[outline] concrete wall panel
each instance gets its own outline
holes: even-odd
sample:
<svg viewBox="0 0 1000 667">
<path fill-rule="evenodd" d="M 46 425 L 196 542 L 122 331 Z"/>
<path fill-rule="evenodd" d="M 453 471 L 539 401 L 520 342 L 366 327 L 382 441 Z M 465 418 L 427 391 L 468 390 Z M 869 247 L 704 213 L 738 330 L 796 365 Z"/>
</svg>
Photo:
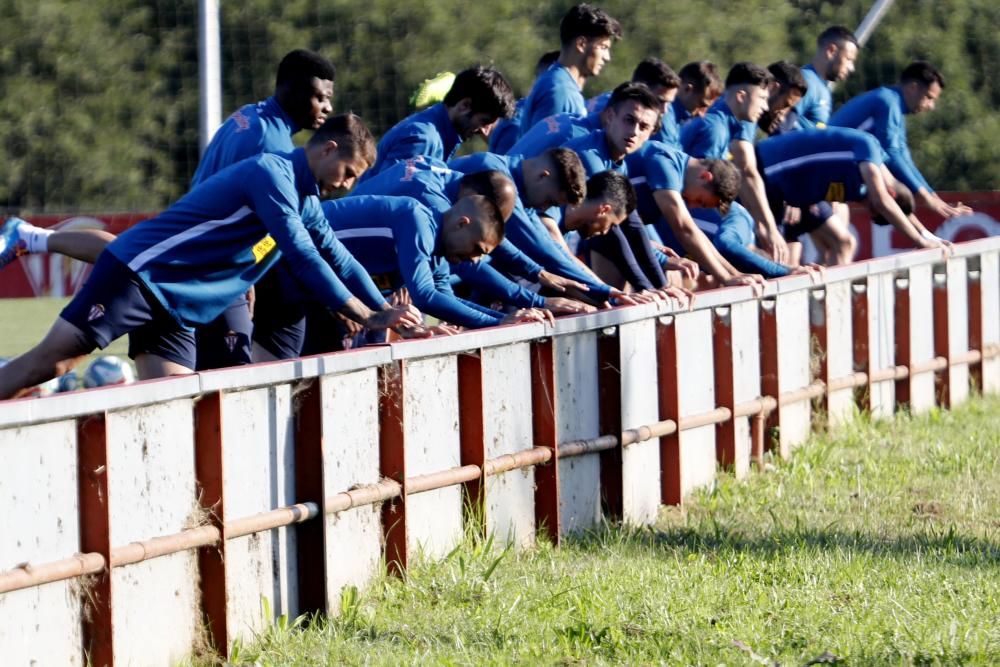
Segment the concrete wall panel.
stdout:
<svg viewBox="0 0 1000 667">
<path fill-rule="evenodd" d="M 659 422 L 659 408 L 657 384 L 655 321 L 651 319 L 623 325 L 619 328 L 621 385 L 622 425 L 626 429 Z M 660 471 L 659 438 L 625 447 L 623 453 L 623 515 L 626 522 L 643 525 L 655 522 L 660 502 Z"/>
<path fill-rule="evenodd" d="M 679 314 L 675 317 L 678 351 L 677 356 L 679 377 L 682 384 L 679 393 L 680 413 L 681 419 L 710 412 L 716 408 L 715 393 L 711 310 L 703 310 Z M 714 478 L 716 469 L 715 425 L 682 431 L 680 439 L 681 473 L 682 488 L 684 495 L 695 488 L 710 484 Z"/>
</svg>

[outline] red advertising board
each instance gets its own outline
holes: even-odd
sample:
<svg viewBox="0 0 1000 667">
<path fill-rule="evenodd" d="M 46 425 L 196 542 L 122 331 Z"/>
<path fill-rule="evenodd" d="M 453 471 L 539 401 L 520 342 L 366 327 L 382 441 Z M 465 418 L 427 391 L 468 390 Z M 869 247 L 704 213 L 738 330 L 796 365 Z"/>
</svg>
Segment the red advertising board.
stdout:
<svg viewBox="0 0 1000 667">
<path fill-rule="evenodd" d="M 0 298 L 43 296 L 68 296 L 75 293 L 89 273 L 90 266 L 62 255 L 25 255 L 0 271 Z M 942 198 L 952 203 L 960 201 L 972 207 L 976 214 L 944 221 L 925 210 L 918 209 L 917 214 L 927 227 L 943 238 L 957 242 L 992 236 L 1000 235 L 1000 191 L 966 193 L 941 193 Z M 906 239 L 890 228 L 870 225 L 870 215 L 866 207 L 856 205 L 851 208 L 851 229 L 859 241 L 857 259 L 866 259 L 901 252 L 911 248 Z M 132 225 L 154 214 L 121 214 L 66 216 L 47 215 L 30 217 L 29 221 L 38 226 L 60 229 L 103 229 L 113 233 L 120 233 Z"/>
</svg>

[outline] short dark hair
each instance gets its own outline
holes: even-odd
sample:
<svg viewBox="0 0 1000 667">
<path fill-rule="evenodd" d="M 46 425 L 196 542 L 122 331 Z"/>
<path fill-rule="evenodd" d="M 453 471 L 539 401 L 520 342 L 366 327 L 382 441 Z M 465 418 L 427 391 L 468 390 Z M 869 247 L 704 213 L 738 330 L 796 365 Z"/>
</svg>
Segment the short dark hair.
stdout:
<svg viewBox="0 0 1000 667">
<path fill-rule="evenodd" d="M 799 67 L 787 61 L 778 61 L 768 66 L 768 71 L 776 82 L 777 81 L 783 90 L 792 89 L 797 90 L 801 95 L 805 95 L 808 89 L 808 85 Z"/>
<path fill-rule="evenodd" d="M 608 37 L 609 38 L 618 39 L 622 37 L 622 30 L 619 22 L 600 8 L 585 3 L 573 6 L 563 18 L 560 23 L 560 40 L 562 45 L 567 45 L 577 38 L 582 37 L 592 39 Z"/>
<path fill-rule="evenodd" d="M 315 52 L 303 49 L 298 49 L 290 52 L 283 57 L 279 64 L 276 79 L 276 89 L 289 88 L 295 88 L 309 83 L 314 78 L 333 81 L 335 77 L 335 68 L 332 62 Z"/>
<path fill-rule="evenodd" d="M 508 200 L 508 195 L 515 197 L 517 192 L 515 184 L 502 172 L 495 170 L 486 170 L 467 174 L 460 179 L 460 189 L 485 197 L 495 204 L 498 210 L 502 212 L 504 200 Z M 509 201 L 511 210 L 515 203 L 514 201 Z"/>
<path fill-rule="evenodd" d="M 370 130 L 360 117 L 352 113 L 347 113 L 328 117 L 321 127 L 316 130 L 308 142 L 309 146 L 318 145 L 330 140 L 337 141 L 338 149 L 343 156 L 350 158 L 358 157 L 364 160 L 369 166 L 374 165 L 376 158 L 376 142 Z"/>
<path fill-rule="evenodd" d="M 658 112 L 661 112 L 662 104 L 645 83 L 634 83 L 630 81 L 619 84 L 612 92 L 608 100 L 607 108 L 613 108 L 626 101 L 634 101 L 642 106 Z"/>
<path fill-rule="evenodd" d="M 470 99 L 472 113 L 484 113 L 495 118 L 508 118 L 512 116 L 514 108 L 514 96 L 509 83 L 499 71 L 494 68 L 479 65 L 459 72 L 443 101 L 446 106 L 454 106 L 464 99 Z"/>
<path fill-rule="evenodd" d="M 498 244 L 503 241 L 505 233 L 505 224 L 500 210 L 496 203 L 488 197 L 477 194 L 473 194 L 462 198 L 462 200 L 467 200 L 477 207 L 480 217 L 480 224 L 484 233 L 492 237 Z"/>
<path fill-rule="evenodd" d="M 937 83 L 943 90 L 945 87 L 945 83 L 942 73 L 928 62 L 921 60 L 913 62 L 904 69 L 900 76 L 900 83 L 905 84 L 911 82 L 918 82 L 928 87 L 933 83 Z"/>
<path fill-rule="evenodd" d="M 730 204 L 738 195 L 741 182 L 739 169 L 730 161 L 718 159 L 708 159 L 703 161 L 704 166 L 713 177 L 709 188 L 719 199 L 719 211 L 724 214 L 728 211 Z"/>
<path fill-rule="evenodd" d="M 915 210 L 915 200 L 912 191 L 903 183 L 897 181 L 887 188 L 889 192 L 905 216 L 909 216 Z M 872 224 L 883 226 L 891 224 L 887 218 L 880 214 L 874 214 L 871 220 Z"/>
<path fill-rule="evenodd" d="M 616 215 L 623 217 L 628 215 L 635 210 L 637 203 L 635 190 L 627 177 L 615 171 L 607 170 L 591 176 L 587 183 L 587 200 L 597 200 L 601 199 L 611 204 Z"/>
<path fill-rule="evenodd" d="M 723 82 L 715 64 L 706 60 L 687 63 L 679 72 L 679 77 L 682 83 L 690 84 L 693 89 L 706 92 L 717 97 L 723 92 Z"/>
<path fill-rule="evenodd" d="M 551 161 L 554 167 L 554 172 L 559 184 L 559 190 L 566 194 L 568 204 L 576 205 L 582 202 L 586 196 L 587 192 L 585 168 L 576 152 L 568 148 L 559 147 L 548 150 L 545 154 Z"/>
<path fill-rule="evenodd" d="M 844 26 L 837 25 L 826 28 L 817 38 L 817 47 L 824 48 L 831 44 L 836 44 L 839 46 L 849 42 L 860 48 L 860 45 L 854 33 Z"/>
<path fill-rule="evenodd" d="M 725 86 L 727 88 L 740 85 L 750 85 L 760 87 L 764 87 L 769 84 L 772 80 L 770 73 L 764 68 L 751 62 L 743 61 L 733 65 L 726 77 Z"/>
<path fill-rule="evenodd" d="M 680 79 L 676 73 L 668 65 L 658 58 L 650 57 L 641 61 L 636 67 L 632 75 L 632 81 L 638 83 L 642 83 L 650 87 L 659 86 L 668 89 L 678 88 L 680 84 Z"/>
<path fill-rule="evenodd" d="M 544 53 L 537 62 L 535 71 L 536 77 L 548 69 L 551 65 L 557 61 L 560 55 L 560 51 L 555 50 Z"/>
</svg>

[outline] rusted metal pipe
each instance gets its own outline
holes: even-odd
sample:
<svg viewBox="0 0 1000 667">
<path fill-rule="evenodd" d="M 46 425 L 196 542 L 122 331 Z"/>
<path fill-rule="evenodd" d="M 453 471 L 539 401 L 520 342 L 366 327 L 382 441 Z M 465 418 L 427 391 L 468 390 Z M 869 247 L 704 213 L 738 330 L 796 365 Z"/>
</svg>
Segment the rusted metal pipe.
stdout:
<svg viewBox="0 0 1000 667">
<path fill-rule="evenodd" d="M 982 352 L 975 350 L 969 350 L 967 352 L 951 356 L 950 361 L 950 365 L 974 364 L 979 362 L 982 360 L 983 356 Z"/>
<path fill-rule="evenodd" d="M 778 405 L 781 406 L 793 404 L 818 397 L 824 394 L 826 390 L 826 385 L 819 380 L 799 389 L 782 393 L 778 399 Z"/>
<path fill-rule="evenodd" d="M 619 445 L 619 438 L 613 435 L 606 435 L 591 439 L 566 442 L 559 445 L 559 459 L 568 458 L 611 449 Z"/>
<path fill-rule="evenodd" d="M 282 527 L 312 519 L 319 515 L 319 509 L 317 504 L 313 502 L 306 502 L 277 509 L 247 517 L 226 522 L 226 533 L 228 538 L 233 538 Z"/>
<path fill-rule="evenodd" d="M 687 430 L 720 423 L 727 421 L 732 418 L 732 413 L 728 408 L 720 407 L 711 411 L 693 416 L 681 418 L 679 426 L 681 431 Z"/>
<path fill-rule="evenodd" d="M 99 553 L 79 553 L 71 557 L 55 561 L 37 564 L 27 563 L 16 568 L 0 573 L 0 594 L 38 586 L 59 581 L 97 573 L 105 570 L 105 560 Z"/>
<path fill-rule="evenodd" d="M 517 469 L 543 464 L 553 460 L 553 450 L 547 447 L 536 447 L 534 448 L 496 457 L 485 462 L 483 472 L 486 477 Z"/>
<path fill-rule="evenodd" d="M 898 365 L 889 368 L 876 370 L 870 372 L 870 379 L 873 384 L 876 383 L 895 380 L 901 380 L 910 376 L 910 368 L 906 366 Z"/>
<path fill-rule="evenodd" d="M 943 357 L 935 357 L 930 360 L 922 362 L 916 363 L 910 365 L 910 373 L 911 377 L 921 374 L 940 371 L 948 367 L 948 360 Z"/>
<path fill-rule="evenodd" d="M 623 431 L 621 441 L 622 445 L 626 447 L 656 438 L 668 436 L 677 432 L 677 425 L 675 421 L 669 419 L 658 422 L 652 424 L 644 425 Z"/>
<path fill-rule="evenodd" d="M 197 528 L 182 531 L 178 533 L 135 542 L 111 549 L 110 559 L 112 568 L 136 563 L 200 547 L 217 544 L 221 537 L 219 529 L 214 526 L 202 526 Z"/>
<path fill-rule="evenodd" d="M 868 377 L 866 373 L 862 372 L 856 372 L 849 375 L 832 379 L 827 383 L 828 391 L 832 392 L 847 389 L 851 389 L 864 386 L 868 383 Z"/>
<path fill-rule="evenodd" d="M 734 418 L 760 415 L 765 415 L 777 408 L 777 402 L 772 396 L 763 396 L 755 399 L 738 404 L 734 406 L 733 415 Z"/>
<path fill-rule="evenodd" d="M 325 511 L 328 515 L 358 507 L 380 503 L 390 499 L 402 496 L 402 485 L 394 480 L 385 479 L 375 484 L 357 487 L 336 494 L 326 500 Z"/>
<path fill-rule="evenodd" d="M 438 472 L 412 477 L 406 480 L 405 490 L 407 495 L 412 495 L 463 483 L 479 478 L 482 474 L 481 467 L 474 465 L 466 465 Z"/>
</svg>

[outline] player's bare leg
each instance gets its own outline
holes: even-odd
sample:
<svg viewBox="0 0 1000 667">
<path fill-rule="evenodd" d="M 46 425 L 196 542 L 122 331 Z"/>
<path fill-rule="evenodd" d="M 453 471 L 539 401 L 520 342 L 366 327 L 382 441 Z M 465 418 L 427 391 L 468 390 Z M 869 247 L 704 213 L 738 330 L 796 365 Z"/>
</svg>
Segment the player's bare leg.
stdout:
<svg viewBox="0 0 1000 667">
<path fill-rule="evenodd" d="M 27 352 L 14 358 L 5 366 L 0 374 L 0 400 L 16 396 L 20 391 L 62 375 L 74 368 L 84 356 L 93 350 L 94 346 L 77 327 L 59 317 L 40 343 Z"/>
</svg>

